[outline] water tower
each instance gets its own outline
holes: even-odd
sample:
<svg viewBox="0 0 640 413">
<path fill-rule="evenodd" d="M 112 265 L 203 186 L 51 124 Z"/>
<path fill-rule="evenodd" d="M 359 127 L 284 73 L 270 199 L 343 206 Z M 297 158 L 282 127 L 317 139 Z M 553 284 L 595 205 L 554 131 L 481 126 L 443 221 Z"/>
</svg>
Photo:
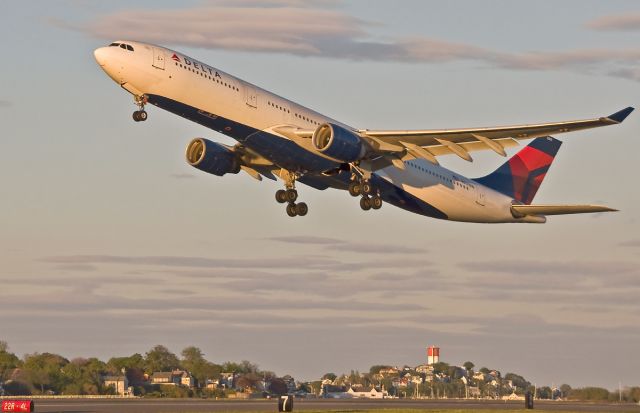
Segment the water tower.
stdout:
<svg viewBox="0 0 640 413">
<path fill-rule="evenodd" d="M 428 365 L 432 365 L 439 362 L 439 357 L 440 347 L 430 346 L 427 349 L 427 363 Z"/>
</svg>

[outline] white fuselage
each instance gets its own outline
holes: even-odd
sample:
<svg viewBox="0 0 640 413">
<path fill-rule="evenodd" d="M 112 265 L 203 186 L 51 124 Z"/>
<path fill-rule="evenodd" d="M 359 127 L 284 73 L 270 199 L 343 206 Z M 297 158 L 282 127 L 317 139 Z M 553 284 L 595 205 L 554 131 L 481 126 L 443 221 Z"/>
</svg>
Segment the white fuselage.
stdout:
<svg viewBox="0 0 640 413">
<path fill-rule="evenodd" d="M 203 117 L 224 118 L 246 127 L 260 131 L 268 131 L 272 135 L 285 138 L 272 129 L 286 124 L 305 129 L 314 129 L 327 121 L 351 130 L 355 129 L 321 114 L 175 51 L 144 43 L 127 41 L 122 42 L 132 46 L 133 51 L 117 47 L 103 47 L 95 51 L 96 59 L 104 71 L 116 82 L 135 96 L 160 96 L 196 109 Z M 545 222 L 543 217 L 515 218 L 511 212 L 512 199 L 461 175 L 422 159 L 414 159 L 405 162 L 405 170 L 392 166 L 374 172 L 378 177 L 388 182 L 404 193 L 424 202 L 444 213 L 449 220 L 486 223 L 509 222 Z M 227 126 L 217 131 L 234 137 L 234 126 Z M 279 167 L 278 160 L 260 153 Z M 312 151 L 311 145 L 297 144 L 305 149 Z M 403 208 L 402 202 L 394 204 Z M 181 114 L 177 108 L 174 113 Z"/>
</svg>

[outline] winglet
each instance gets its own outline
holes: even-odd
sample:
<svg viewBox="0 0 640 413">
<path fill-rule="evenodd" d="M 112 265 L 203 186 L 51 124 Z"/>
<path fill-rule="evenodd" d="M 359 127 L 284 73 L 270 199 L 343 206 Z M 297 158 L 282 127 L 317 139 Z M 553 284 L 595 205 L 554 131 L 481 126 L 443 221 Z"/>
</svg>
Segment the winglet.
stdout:
<svg viewBox="0 0 640 413">
<path fill-rule="evenodd" d="M 626 108 L 606 117 L 618 123 L 622 123 L 627 117 L 634 109 L 633 107 L 628 107 Z"/>
</svg>

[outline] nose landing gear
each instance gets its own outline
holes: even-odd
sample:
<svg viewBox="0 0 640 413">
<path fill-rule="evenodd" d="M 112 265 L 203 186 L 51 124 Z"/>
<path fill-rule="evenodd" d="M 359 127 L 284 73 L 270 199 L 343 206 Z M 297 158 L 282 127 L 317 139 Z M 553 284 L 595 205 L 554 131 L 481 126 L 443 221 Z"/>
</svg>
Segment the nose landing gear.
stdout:
<svg viewBox="0 0 640 413">
<path fill-rule="evenodd" d="M 148 116 L 146 111 L 144 109 L 145 105 L 147 102 L 147 97 L 143 95 L 144 96 L 134 96 L 134 100 L 136 105 L 138 106 L 139 110 L 135 111 L 134 111 L 132 116 L 134 121 L 138 122 L 142 121 L 146 121 Z"/>
</svg>

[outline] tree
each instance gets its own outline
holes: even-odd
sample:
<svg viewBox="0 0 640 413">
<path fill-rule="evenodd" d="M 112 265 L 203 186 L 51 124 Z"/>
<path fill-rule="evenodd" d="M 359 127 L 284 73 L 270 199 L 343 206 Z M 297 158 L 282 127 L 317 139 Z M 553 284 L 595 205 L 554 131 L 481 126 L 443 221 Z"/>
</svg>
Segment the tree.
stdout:
<svg viewBox="0 0 640 413">
<path fill-rule="evenodd" d="M 482 373 L 486 374 L 490 373 L 490 370 L 488 368 L 484 367 L 482 367 L 479 371 Z"/>
<path fill-rule="evenodd" d="M 244 390 L 250 390 L 256 388 L 257 384 L 261 381 L 261 377 L 260 377 L 255 373 L 250 372 L 242 375 L 236 379 L 236 388 Z"/>
<path fill-rule="evenodd" d="M 182 361 L 182 366 L 192 374 L 200 386 L 202 386 L 206 383 L 206 379 L 218 377 L 222 371 L 222 367 L 206 360 L 203 353 L 198 347 L 191 346 L 184 349 L 181 354 L 183 358 Z M 246 365 L 239 365 L 238 369 L 246 368 Z"/>
<path fill-rule="evenodd" d="M 513 373 L 507 373 L 504 378 L 506 380 L 510 380 L 513 384 L 517 388 L 522 391 L 529 387 L 532 384 L 523 377 L 517 374 Z"/>
<path fill-rule="evenodd" d="M 323 381 L 324 380 L 331 380 L 332 382 L 336 380 L 337 376 L 335 373 L 327 373 L 322 376 Z"/>
<path fill-rule="evenodd" d="M 137 353 L 127 357 L 112 357 L 106 364 L 108 372 L 114 375 L 118 375 L 121 374 L 123 369 L 128 380 L 132 386 L 141 386 L 144 382 L 145 360 L 141 354 Z"/>
<path fill-rule="evenodd" d="M 8 348 L 4 342 L 3 342 L 0 342 L 0 348 L 2 345 L 4 343 L 5 350 L 0 351 L 0 383 L 9 378 L 11 371 L 16 368 L 20 366 L 20 361 L 18 357 L 14 354 L 7 352 Z"/>
<path fill-rule="evenodd" d="M 161 371 L 170 371 L 178 368 L 180 364 L 176 355 L 168 350 L 164 345 L 157 345 L 146 353 L 145 362 L 145 370 L 150 373 Z"/>
<path fill-rule="evenodd" d="M 40 354 L 36 353 L 34 354 L 25 356 L 23 367 L 27 372 L 27 376 L 30 382 L 36 387 L 40 388 L 41 393 L 45 393 L 45 388 L 53 391 L 56 393 L 60 393 L 66 382 L 62 369 L 70 362 L 61 356 L 49 353 L 44 353 Z"/>
<path fill-rule="evenodd" d="M 271 382 L 268 389 L 271 393 L 278 395 L 283 395 L 287 394 L 288 390 L 287 384 L 285 382 L 282 378 L 276 378 L 271 381 Z"/>
<path fill-rule="evenodd" d="M 8 345 L 6 341 L 0 340 L 0 353 L 7 352 L 8 352 Z"/>
<path fill-rule="evenodd" d="M 449 369 L 449 364 L 444 362 L 440 362 L 432 364 L 435 373 L 447 373 Z"/>
<path fill-rule="evenodd" d="M 568 384 L 565 383 L 560 386 L 560 390 L 562 394 L 562 396 L 560 397 L 567 398 L 570 393 L 572 389 L 572 387 Z"/>
<path fill-rule="evenodd" d="M 470 361 L 466 361 L 463 365 L 466 370 L 469 371 L 474 370 L 472 369 L 476 366 L 475 365 L 474 363 Z"/>
<path fill-rule="evenodd" d="M 379 374 L 380 370 L 386 369 L 390 368 L 390 366 L 384 365 L 374 365 L 370 367 L 369 373 L 372 375 L 374 375 Z"/>
</svg>

